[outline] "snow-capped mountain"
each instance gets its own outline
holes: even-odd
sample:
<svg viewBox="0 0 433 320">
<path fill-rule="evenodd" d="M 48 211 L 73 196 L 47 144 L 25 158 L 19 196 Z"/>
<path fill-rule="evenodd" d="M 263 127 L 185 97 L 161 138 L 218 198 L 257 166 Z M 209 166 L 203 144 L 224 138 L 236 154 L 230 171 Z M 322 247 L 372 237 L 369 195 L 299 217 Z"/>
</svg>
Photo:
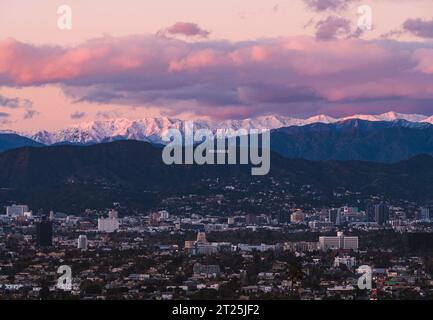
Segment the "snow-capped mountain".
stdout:
<svg viewBox="0 0 433 320">
<path fill-rule="evenodd" d="M 49 145 L 66 142 L 84 144 L 114 140 L 119 139 L 131 139 L 159 143 L 163 142 L 162 137 L 166 130 L 172 128 L 183 130 L 185 122 L 182 120 L 163 117 L 158 118 L 146 118 L 135 120 L 124 119 L 100 120 L 79 124 L 53 132 L 41 131 L 24 135 L 38 142 Z M 218 129 L 230 129 L 237 130 L 242 128 L 247 130 L 254 129 L 272 129 L 291 126 L 300 126 L 316 122 L 331 123 L 337 120 L 327 116 L 321 115 L 306 119 L 300 119 L 288 117 L 276 116 L 263 116 L 241 120 L 211 121 L 198 120 L 200 121 L 194 121 L 194 129 L 208 129 L 215 131 Z"/>
<path fill-rule="evenodd" d="M 429 117 L 423 120 L 422 122 L 433 124 L 433 116 Z"/>
<path fill-rule="evenodd" d="M 426 122 L 427 117 L 423 115 L 415 114 L 406 114 L 398 113 L 392 111 L 378 115 L 365 115 L 361 114 L 340 118 L 339 121 L 342 121 L 352 119 L 357 119 L 369 121 L 389 121 L 404 120 L 417 123 L 418 122 Z"/>
<path fill-rule="evenodd" d="M 184 121 L 176 119 L 162 117 L 160 118 L 145 118 L 137 120 L 131 120 L 122 118 L 118 119 L 98 121 L 94 121 L 80 124 L 56 131 L 52 132 L 40 131 L 33 134 L 26 135 L 34 140 L 48 145 L 66 142 L 82 144 L 86 144 L 121 139 L 129 139 L 159 143 L 162 143 L 162 136 L 167 129 L 175 128 L 183 131 Z M 206 128 L 212 128 L 208 123 L 201 121 L 195 121 L 193 126 L 197 129 Z"/>
<path fill-rule="evenodd" d="M 170 128 L 176 128 L 183 131 L 184 121 L 165 117 L 157 118 L 145 118 L 136 120 L 124 119 L 99 120 L 75 125 L 67 128 L 52 132 L 42 131 L 34 133 L 29 133 L 24 135 L 38 142 L 48 145 L 60 143 L 74 143 L 85 144 L 102 142 L 120 139 L 131 139 L 158 143 L 162 143 L 162 137 L 166 130 Z M 337 119 L 324 115 L 319 115 L 304 119 L 280 116 L 275 115 L 269 116 L 263 116 L 241 120 L 211 121 L 194 121 L 194 128 L 198 129 L 203 128 L 214 131 L 218 129 L 232 129 L 237 130 L 241 128 L 248 130 L 253 129 L 275 129 L 283 127 L 296 126 L 302 126 L 314 123 L 334 123 L 351 119 L 358 119 L 370 121 L 390 121 L 405 120 L 411 123 L 428 123 L 433 124 L 433 116 L 429 117 L 415 114 L 404 114 L 393 112 L 388 112 L 380 115 L 363 115 L 361 114 Z"/>
</svg>

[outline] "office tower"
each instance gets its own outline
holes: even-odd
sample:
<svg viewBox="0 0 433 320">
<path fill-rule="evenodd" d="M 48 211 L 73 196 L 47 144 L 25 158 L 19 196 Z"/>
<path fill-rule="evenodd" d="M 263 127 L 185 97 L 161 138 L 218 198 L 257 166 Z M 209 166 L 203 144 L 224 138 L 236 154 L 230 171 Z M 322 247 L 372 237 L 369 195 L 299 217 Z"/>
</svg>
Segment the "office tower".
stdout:
<svg viewBox="0 0 433 320">
<path fill-rule="evenodd" d="M 389 209 L 387 205 L 383 202 L 381 202 L 381 203 L 374 206 L 375 217 L 375 221 L 380 225 L 382 225 L 386 224 L 389 219 Z"/>
<path fill-rule="evenodd" d="M 27 205 L 13 205 L 11 206 L 7 206 L 6 209 L 6 215 L 11 217 L 22 216 L 24 215 L 24 213 L 29 211 L 29 209 Z"/>
<path fill-rule="evenodd" d="M 118 230 L 120 225 L 118 219 L 113 217 L 109 217 L 107 218 L 99 218 L 98 221 L 98 231 L 103 232 L 111 233 L 116 231 Z"/>
<path fill-rule="evenodd" d="M 335 225 L 337 220 L 338 210 L 336 209 L 330 209 L 328 213 L 328 218 L 331 223 Z"/>
<path fill-rule="evenodd" d="M 421 208 L 420 216 L 421 220 L 427 221 L 430 220 L 430 210 L 431 209 L 425 207 Z"/>
<path fill-rule="evenodd" d="M 78 244 L 77 248 L 83 250 L 83 251 L 87 250 L 88 244 L 87 236 L 85 235 L 80 235 L 78 238 Z"/>
<path fill-rule="evenodd" d="M 358 250 L 358 237 L 356 236 L 351 237 L 345 236 L 343 232 L 337 232 L 337 236 L 323 236 L 319 237 L 319 245 L 321 249 L 325 251 L 329 249 L 335 249 Z"/>
<path fill-rule="evenodd" d="M 375 220 L 375 209 L 374 204 L 370 201 L 368 201 L 366 205 L 367 222 L 374 222 Z"/>
<path fill-rule="evenodd" d="M 40 247 L 48 247 L 52 246 L 53 228 L 53 223 L 45 218 L 40 222 L 36 224 L 36 238 L 37 246 Z"/>
<path fill-rule="evenodd" d="M 153 213 L 149 214 L 149 224 L 154 225 L 156 225 L 163 221 L 167 220 L 171 217 L 170 216 L 169 212 L 165 210 L 163 210 L 156 212 L 151 212 Z"/>
<path fill-rule="evenodd" d="M 341 225 L 343 221 L 342 220 L 342 213 L 341 209 L 337 209 L 337 215 L 335 224 L 336 226 L 340 226 Z"/>
</svg>

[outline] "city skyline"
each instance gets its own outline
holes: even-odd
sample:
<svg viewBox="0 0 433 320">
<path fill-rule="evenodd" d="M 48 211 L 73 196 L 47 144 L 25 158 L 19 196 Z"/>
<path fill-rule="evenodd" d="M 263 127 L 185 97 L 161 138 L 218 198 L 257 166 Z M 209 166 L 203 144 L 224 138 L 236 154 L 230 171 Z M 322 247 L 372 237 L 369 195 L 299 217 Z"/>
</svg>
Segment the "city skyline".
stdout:
<svg viewBox="0 0 433 320">
<path fill-rule="evenodd" d="M 0 0 L 0 300 L 106 300 L 109 307 L 116 300 L 140 300 L 140 307 L 165 319 L 187 316 L 207 319 L 225 315 L 260 319 L 292 310 L 291 301 L 433 300 L 433 0 L 179 0 L 103 0 Z"/>
</svg>

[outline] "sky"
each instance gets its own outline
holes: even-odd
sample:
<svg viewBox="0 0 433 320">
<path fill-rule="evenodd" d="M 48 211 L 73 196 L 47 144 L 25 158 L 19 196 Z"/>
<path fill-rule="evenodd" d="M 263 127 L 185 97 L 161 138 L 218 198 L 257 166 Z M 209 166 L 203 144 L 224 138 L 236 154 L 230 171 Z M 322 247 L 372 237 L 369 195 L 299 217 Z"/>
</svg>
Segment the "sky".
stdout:
<svg viewBox="0 0 433 320">
<path fill-rule="evenodd" d="M 33 1 L 19 0 L 0 0 L 0 128 L 21 131 L 54 130 L 78 123 L 104 119 L 166 116 L 184 119 L 239 119 L 269 114 L 302 117 L 325 113 L 335 117 L 363 113 L 375 114 L 392 111 L 433 115 L 433 1 L 429 0 L 206 0 L 124 0 L 120 1 L 50 0 Z M 71 10 L 70 21 L 58 8 L 66 4 Z M 59 29 L 59 23 L 71 22 L 71 28 Z"/>
</svg>

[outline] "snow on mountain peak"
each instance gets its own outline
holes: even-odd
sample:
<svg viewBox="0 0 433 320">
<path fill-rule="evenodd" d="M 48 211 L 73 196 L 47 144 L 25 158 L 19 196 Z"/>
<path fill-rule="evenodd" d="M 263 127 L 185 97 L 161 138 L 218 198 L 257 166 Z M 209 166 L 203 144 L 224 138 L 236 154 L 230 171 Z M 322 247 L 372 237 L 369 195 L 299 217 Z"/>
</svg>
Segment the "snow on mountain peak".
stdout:
<svg viewBox="0 0 433 320">
<path fill-rule="evenodd" d="M 378 116 L 378 118 L 382 119 L 383 121 L 387 121 L 404 120 L 412 122 L 421 122 L 426 119 L 426 116 L 417 114 L 405 114 L 399 113 L 392 111 L 385 113 Z"/>
<path fill-rule="evenodd" d="M 422 122 L 433 124 L 433 116 L 429 117 L 423 120 Z"/>
<path fill-rule="evenodd" d="M 427 117 L 423 115 L 415 114 L 406 114 L 398 113 L 394 111 L 390 111 L 382 114 L 376 115 L 371 115 L 359 114 L 342 118 L 339 120 L 342 121 L 352 119 L 357 119 L 369 121 L 388 121 L 405 120 L 411 122 L 424 122 L 424 121 Z"/>
<path fill-rule="evenodd" d="M 160 143 L 162 142 L 162 136 L 167 129 L 172 128 L 183 129 L 183 120 L 164 117 L 154 118 L 147 117 L 142 119 L 132 120 L 124 118 L 91 121 L 91 122 L 77 124 L 54 132 L 42 131 L 31 134 L 24 135 L 36 141 L 47 145 L 66 142 L 84 144 L 101 142 L 116 139 L 130 139 Z M 392 111 L 377 115 L 370 115 L 360 114 L 337 119 L 323 114 L 304 119 L 275 115 L 268 115 L 240 120 L 210 121 L 201 120 L 193 122 L 196 128 L 206 128 L 214 131 L 217 129 L 232 129 L 236 130 L 243 128 L 247 130 L 254 129 L 274 129 L 291 126 L 301 126 L 314 123 L 334 123 L 351 119 L 357 119 L 371 121 L 389 121 L 404 120 L 415 123 L 424 122 L 433 124 L 433 117 L 428 117 L 416 114 L 403 114 Z"/>
<path fill-rule="evenodd" d="M 338 121 L 339 120 L 332 117 L 325 115 L 321 114 L 323 115 L 319 115 L 311 117 L 307 119 L 306 120 L 307 123 L 324 123 L 328 124 L 329 123 L 333 123 Z"/>
</svg>

